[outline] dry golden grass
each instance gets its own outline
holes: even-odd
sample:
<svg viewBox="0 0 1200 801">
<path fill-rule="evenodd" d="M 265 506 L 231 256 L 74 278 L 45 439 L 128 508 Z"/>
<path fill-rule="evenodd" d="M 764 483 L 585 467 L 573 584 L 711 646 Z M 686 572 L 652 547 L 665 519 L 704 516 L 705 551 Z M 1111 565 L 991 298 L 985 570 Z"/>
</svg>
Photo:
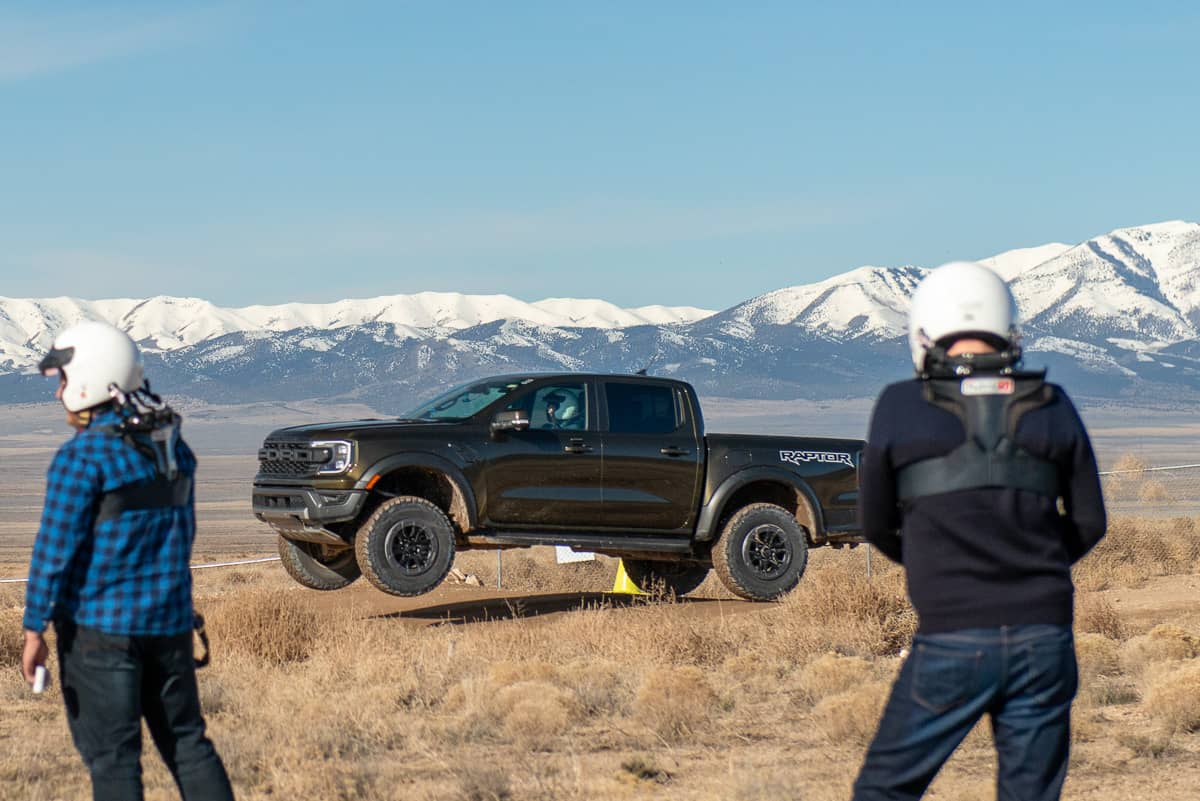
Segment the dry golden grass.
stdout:
<svg viewBox="0 0 1200 801">
<path fill-rule="evenodd" d="M 1110 723 L 1103 713 L 1091 710 L 1078 698 L 1072 710 L 1071 727 L 1071 740 L 1073 747 L 1085 743 L 1092 743 L 1103 740 L 1109 727 Z"/>
<path fill-rule="evenodd" d="M 1130 703 L 1138 701 L 1139 693 L 1133 680 L 1122 672 L 1120 643 L 1104 634 L 1076 631 L 1076 648 L 1079 670 L 1079 690 L 1076 707 L 1087 709 Z"/>
<path fill-rule="evenodd" d="M 1124 671 L 1135 677 L 1140 677 L 1152 666 L 1170 662 L 1177 662 L 1195 658 L 1200 650 L 1200 640 L 1192 633 L 1174 624 L 1164 623 L 1156 626 L 1146 634 L 1132 637 L 1121 646 L 1121 661 Z"/>
<path fill-rule="evenodd" d="M 1086 678 L 1117 675 L 1120 671 L 1120 643 L 1101 633 L 1093 633 L 1077 628 L 1076 639 L 1077 657 L 1081 679 Z"/>
<path fill-rule="evenodd" d="M 1167 519 L 1118 518 L 1111 521 L 1107 535 L 1086 558 L 1076 565 L 1072 572 L 1078 589 L 1083 592 L 1104 590 L 1115 587 L 1140 587 L 1153 576 L 1190 574 L 1200 572 L 1200 534 L 1194 518 L 1179 517 Z"/>
<path fill-rule="evenodd" d="M 1138 500 L 1143 503 L 1160 503 L 1170 501 L 1172 499 L 1165 485 L 1161 481 L 1151 480 L 1144 480 L 1138 488 Z"/>
<path fill-rule="evenodd" d="M 801 670 L 797 684 L 798 689 L 805 698 L 811 702 L 816 703 L 828 697 L 849 691 L 865 684 L 871 679 L 875 670 L 873 663 L 860 657 L 846 656 L 835 654 L 823 654 L 809 663 Z"/>
<path fill-rule="evenodd" d="M 1140 471 L 1145 471 L 1149 465 L 1141 456 L 1131 452 L 1127 452 L 1121 454 L 1113 464 L 1110 470 L 1116 473 L 1128 473 Z"/>
<path fill-rule="evenodd" d="M 321 628 L 327 621 L 317 619 L 293 601 L 294 589 L 254 589 L 218 602 L 206 616 L 206 625 L 212 642 L 217 643 L 224 653 L 239 656 L 249 656 L 276 665 L 302 661 L 310 655 L 313 645 L 322 634 Z"/>
<path fill-rule="evenodd" d="M 1110 500 L 1124 501 L 1135 500 L 1144 504 L 1166 504 L 1176 500 L 1169 489 L 1164 478 L 1167 474 L 1160 472 L 1147 472 L 1147 462 L 1133 454 L 1125 454 L 1115 462 L 1112 469 L 1114 473 L 1105 478 L 1104 487 L 1106 497 Z"/>
<path fill-rule="evenodd" d="M 5 584 L 0 586 L 0 610 L 23 607 L 24 589 L 24 584 Z M 12 574 L 24 573 L 25 566 L 11 568 Z M 3 575 L 8 575 L 7 569 Z"/>
<path fill-rule="evenodd" d="M 335 598 L 295 588 L 274 566 L 205 575 L 197 583 L 198 604 L 209 620 L 214 662 L 199 678 L 212 734 L 242 799 L 310 798 L 439 801 L 517 801 L 668 798 L 690 801 L 846 798 L 915 622 L 900 571 L 877 558 L 872 579 L 865 578 L 861 550 L 849 552 L 816 551 L 801 586 L 780 603 L 756 606 L 661 601 L 478 624 L 424 626 L 320 602 Z M 1143 634 L 1101 595 L 1082 593 L 1078 636 L 1081 688 L 1075 721 L 1077 763 L 1065 798 L 1113 799 L 1137 796 L 1149 776 L 1167 784 L 1161 800 L 1189 797 L 1200 778 L 1200 737 L 1169 711 L 1190 703 L 1200 632 L 1186 626 L 1161 625 Z M 85 797 L 88 781 L 67 736 L 59 694 L 34 699 L 12 670 L 0 671 L 0 800 Z M 974 799 L 994 793 L 987 722 L 973 732 L 934 786 L 938 798 Z M 505 585 L 511 589 L 558 590 L 551 563 L 505 554 Z M 1154 549 L 1126 548 L 1115 536 L 1113 546 L 1133 576 L 1160 575 Z M 147 801 L 175 798 L 172 781 L 155 756 L 147 756 Z M 592 590 L 612 587 L 609 574 L 580 573 Z M 0 607 L 0 624 L 19 628 L 18 609 Z M 1190 537 L 1183 526 L 1165 520 L 1165 531 Z M 727 598 L 707 584 L 700 596 Z M 480 571 L 495 557 L 477 554 Z M 1118 773 L 1104 766 L 1129 761 Z"/>
<path fill-rule="evenodd" d="M 18 667 L 21 663 L 23 649 L 22 618 L 22 610 L 15 608 L 0 608 L 0 671 Z"/>
<path fill-rule="evenodd" d="M 487 764 L 477 765 L 471 764 L 462 766 L 457 772 L 456 777 L 462 801 L 509 801 L 513 798 L 509 773 L 498 766 Z"/>
<path fill-rule="evenodd" d="M 888 683 L 874 680 L 824 698 L 812 711 L 812 723 L 830 743 L 835 745 L 850 744 L 861 748 L 866 746 L 873 736 L 890 689 Z"/>
<path fill-rule="evenodd" d="M 708 723 L 717 706 L 717 696 L 703 671 L 696 666 L 687 665 L 651 672 L 642 682 L 635 699 L 636 716 L 666 742 L 679 742 L 696 734 L 700 727 Z"/>
<path fill-rule="evenodd" d="M 1076 602 L 1076 616 L 1075 627 L 1078 631 L 1099 634 L 1113 640 L 1122 640 L 1125 635 L 1125 627 L 1115 607 L 1108 599 L 1096 593 L 1085 593 L 1078 596 Z"/>
<path fill-rule="evenodd" d="M 1156 733 L 1148 735 L 1144 734 L 1122 733 L 1117 736 L 1118 743 L 1132 751 L 1134 756 L 1152 759 L 1160 759 L 1173 753 L 1170 734 Z"/>
<path fill-rule="evenodd" d="M 788 619 L 794 624 L 785 643 L 784 655 L 802 664 L 813 653 L 833 652 L 867 657 L 893 655 L 908 645 L 916 628 L 916 616 L 907 600 L 902 570 L 878 558 L 873 578 L 868 578 L 861 569 L 816 569 L 807 574 L 799 587 L 783 601 L 790 614 Z M 822 622 L 818 627 L 810 624 L 815 620 Z"/>
<path fill-rule="evenodd" d="M 1145 693 L 1144 707 L 1151 717 L 1163 724 L 1165 730 L 1171 733 L 1200 731 L 1200 662 L 1194 659 L 1156 675 L 1149 683 Z"/>
</svg>

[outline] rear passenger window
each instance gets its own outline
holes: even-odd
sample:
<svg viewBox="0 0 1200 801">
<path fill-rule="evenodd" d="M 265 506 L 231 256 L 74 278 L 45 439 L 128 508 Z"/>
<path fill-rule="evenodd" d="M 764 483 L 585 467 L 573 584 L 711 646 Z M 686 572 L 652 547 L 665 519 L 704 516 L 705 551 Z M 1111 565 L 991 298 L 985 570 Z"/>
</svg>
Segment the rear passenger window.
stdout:
<svg viewBox="0 0 1200 801">
<path fill-rule="evenodd" d="M 610 431 L 621 433 L 672 433 L 679 427 L 680 421 L 675 402 L 675 394 L 669 386 L 634 383 L 606 383 L 605 389 Z"/>
</svg>

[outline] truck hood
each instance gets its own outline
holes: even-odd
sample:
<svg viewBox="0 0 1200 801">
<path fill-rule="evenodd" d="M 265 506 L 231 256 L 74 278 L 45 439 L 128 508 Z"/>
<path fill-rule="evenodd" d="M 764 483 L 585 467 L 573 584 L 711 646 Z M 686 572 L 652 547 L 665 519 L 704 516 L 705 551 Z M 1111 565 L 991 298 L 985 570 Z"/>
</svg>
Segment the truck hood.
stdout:
<svg viewBox="0 0 1200 801">
<path fill-rule="evenodd" d="M 411 433 L 416 434 L 433 432 L 463 425 L 463 422 L 434 422 L 422 420 L 376 419 L 363 419 L 342 422 L 313 424 L 281 428 L 270 433 L 266 439 L 273 442 L 306 442 L 315 440 L 332 439 L 356 440 L 363 434 L 377 436 L 387 433 Z"/>
</svg>

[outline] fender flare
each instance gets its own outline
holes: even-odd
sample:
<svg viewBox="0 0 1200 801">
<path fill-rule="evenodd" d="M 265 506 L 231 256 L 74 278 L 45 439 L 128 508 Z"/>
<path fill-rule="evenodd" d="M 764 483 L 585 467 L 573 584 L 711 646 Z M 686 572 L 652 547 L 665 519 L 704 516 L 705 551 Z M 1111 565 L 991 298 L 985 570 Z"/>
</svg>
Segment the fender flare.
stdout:
<svg viewBox="0 0 1200 801">
<path fill-rule="evenodd" d="M 467 530 L 477 528 L 477 501 L 471 485 L 459 467 L 443 457 L 427 452 L 412 452 L 387 457 L 374 464 L 364 472 L 355 485 L 355 489 L 366 490 L 368 483 L 377 476 L 382 476 L 401 468 L 414 467 L 429 469 L 443 474 L 463 498 L 468 523 Z"/>
<path fill-rule="evenodd" d="M 710 498 L 701 508 L 696 527 L 696 541 L 714 541 L 719 533 L 717 526 L 729 501 L 736 492 L 747 485 L 758 482 L 770 482 L 786 486 L 797 492 L 807 504 L 812 515 L 814 530 L 810 532 L 811 539 L 819 543 L 824 537 L 825 527 L 822 508 L 813 490 L 803 478 L 785 469 L 771 466 L 749 466 L 730 475 L 719 485 Z"/>
</svg>

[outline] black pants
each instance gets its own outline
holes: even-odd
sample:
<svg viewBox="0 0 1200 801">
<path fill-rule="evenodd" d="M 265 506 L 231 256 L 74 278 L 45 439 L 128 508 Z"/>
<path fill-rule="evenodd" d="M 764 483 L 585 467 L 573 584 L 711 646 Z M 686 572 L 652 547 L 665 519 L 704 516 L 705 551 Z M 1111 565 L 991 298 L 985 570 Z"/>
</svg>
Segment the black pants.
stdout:
<svg viewBox="0 0 1200 801">
<path fill-rule="evenodd" d="M 224 766 L 207 736 L 199 702 L 192 651 L 192 633 L 165 637 L 112 635 L 62 622 L 56 624 L 60 677 L 70 731 L 77 748 L 90 771 L 95 801 L 140 801 L 143 797 L 140 760 L 142 743 L 141 718 L 145 720 L 157 748 L 186 801 L 232 801 L 233 795 Z"/>
</svg>

